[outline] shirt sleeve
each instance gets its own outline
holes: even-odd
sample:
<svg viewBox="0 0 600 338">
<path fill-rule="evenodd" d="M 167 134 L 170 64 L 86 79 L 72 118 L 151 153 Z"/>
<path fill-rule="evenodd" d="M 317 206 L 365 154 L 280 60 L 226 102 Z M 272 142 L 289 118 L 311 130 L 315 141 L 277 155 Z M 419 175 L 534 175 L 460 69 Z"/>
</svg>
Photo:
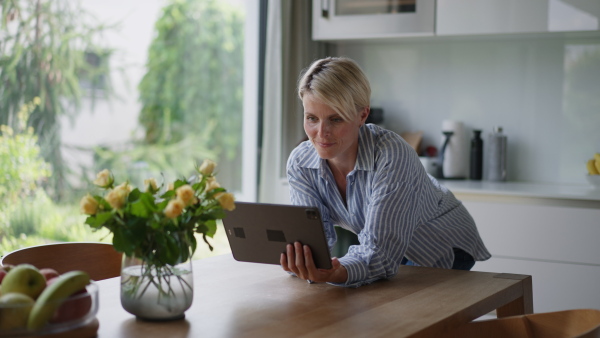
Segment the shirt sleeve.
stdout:
<svg viewBox="0 0 600 338">
<path fill-rule="evenodd" d="M 317 207 L 319 210 L 330 252 L 331 252 L 337 240 L 337 235 L 332 223 L 329 210 L 323 201 L 318 190 L 319 178 L 316 170 L 304 168 L 297 166 L 294 159 L 297 151 L 294 151 L 288 160 L 287 169 L 287 176 L 290 189 L 290 198 L 293 205 L 301 205 Z"/>
<path fill-rule="evenodd" d="M 360 286 L 382 278 L 390 278 L 397 274 L 398 269 L 420 220 L 419 201 L 420 187 L 415 178 L 419 168 L 415 168 L 416 154 L 410 153 L 402 142 L 396 141 L 387 144 L 376 156 L 376 164 L 370 186 L 363 186 L 365 203 L 365 225 L 358 235 L 360 245 L 351 246 L 347 254 L 339 260 L 348 270 L 348 279 L 344 286 Z"/>
</svg>

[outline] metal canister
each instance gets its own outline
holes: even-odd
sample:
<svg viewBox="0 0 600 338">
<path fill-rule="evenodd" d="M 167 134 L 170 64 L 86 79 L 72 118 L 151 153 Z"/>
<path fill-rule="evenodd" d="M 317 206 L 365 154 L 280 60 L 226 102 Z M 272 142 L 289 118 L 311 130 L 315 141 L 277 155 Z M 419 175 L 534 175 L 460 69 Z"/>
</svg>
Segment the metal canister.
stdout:
<svg viewBox="0 0 600 338">
<path fill-rule="evenodd" d="M 487 180 L 492 181 L 506 181 L 507 177 L 507 137 L 503 132 L 503 128 L 499 126 L 494 128 L 493 133 L 489 135 L 487 156 L 485 156 L 487 164 Z"/>
</svg>

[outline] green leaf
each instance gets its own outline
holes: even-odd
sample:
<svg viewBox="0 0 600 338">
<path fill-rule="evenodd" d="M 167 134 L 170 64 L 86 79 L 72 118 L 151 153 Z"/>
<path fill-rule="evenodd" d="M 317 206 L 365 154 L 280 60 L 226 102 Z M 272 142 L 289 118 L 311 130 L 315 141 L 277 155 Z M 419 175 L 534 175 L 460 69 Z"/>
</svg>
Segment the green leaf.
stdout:
<svg viewBox="0 0 600 338">
<path fill-rule="evenodd" d="M 212 246 L 208 241 L 206 235 L 203 235 L 203 239 L 205 243 L 209 246 L 209 250 L 212 251 L 213 251 L 213 247 Z"/>
<path fill-rule="evenodd" d="M 100 212 L 93 216 L 91 216 L 87 218 L 85 223 L 95 228 L 100 228 L 112 218 L 115 216 L 112 212 Z"/>
<path fill-rule="evenodd" d="M 197 241 L 194 235 L 192 233 L 189 237 L 188 235 L 188 240 L 190 244 L 191 250 L 191 254 L 192 256 L 195 252 L 197 248 Z"/>
<path fill-rule="evenodd" d="M 95 222 L 96 218 L 95 216 L 88 216 L 86 219 L 85 224 L 91 225 L 90 226 L 90 227 L 98 229 L 98 228 L 102 227 L 103 224 L 98 224 Z"/>
<path fill-rule="evenodd" d="M 160 196 L 162 199 L 167 200 L 173 198 L 176 194 L 174 190 L 169 190 L 164 193 L 164 194 Z"/>
<path fill-rule="evenodd" d="M 130 212 L 135 216 L 144 218 L 148 218 L 151 214 L 157 210 L 157 208 L 154 203 L 154 197 L 149 193 L 142 193 L 138 194 L 138 198 L 131 203 L 130 204 Z"/>
<path fill-rule="evenodd" d="M 142 218 L 138 218 L 136 219 L 132 219 L 127 222 L 127 228 L 129 232 L 131 237 L 131 241 L 133 241 L 135 246 L 144 241 L 142 240 L 147 239 L 148 233 L 152 233 L 147 226 L 146 220 Z"/>
<path fill-rule="evenodd" d="M 195 191 L 203 191 L 204 189 L 204 179 L 200 182 L 195 183 L 192 185 L 192 189 Z"/>
<path fill-rule="evenodd" d="M 165 209 L 168 204 L 169 200 L 165 200 L 157 204 L 156 205 L 156 210 L 157 212 L 162 211 Z"/>
<path fill-rule="evenodd" d="M 111 210 L 112 208 L 110 205 L 103 197 L 99 196 L 95 195 L 97 196 L 93 196 L 95 200 L 99 203 L 99 208 L 103 210 Z"/>
<path fill-rule="evenodd" d="M 213 220 L 225 218 L 226 214 L 224 210 L 219 208 L 220 209 L 215 209 L 211 210 L 208 212 L 202 213 L 200 216 L 202 220 Z"/>
<path fill-rule="evenodd" d="M 133 256 L 134 250 L 135 250 L 135 246 L 132 239 L 131 233 L 122 228 L 116 228 L 113 232 L 113 245 L 117 251 L 122 252 L 129 256 Z"/>
<path fill-rule="evenodd" d="M 217 229 L 217 225 L 215 220 L 207 220 L 209 221 L 199 222 L 198 224 L 195 228 L 195 232 L 197 233 L 201 233 L 207 236 L 212 238 L 215 234 Z"/>
<path fill-rule="evenodd" d="M 205 231 L 205 235 L 212 238 L 215 234 L 217 229 L 217 225 L 215 220 L 210 220 L 205 222 L 206 228 L 207 226 L 207 231 Z"/>
<path fill-rule="evenodd" d="M 134 188 L 129 194 L 128 197 L 128 201 L 132 202 L 137 200 L 139 199 L 141 194 L 142 194 L 138 188 Z"/>
</svg>

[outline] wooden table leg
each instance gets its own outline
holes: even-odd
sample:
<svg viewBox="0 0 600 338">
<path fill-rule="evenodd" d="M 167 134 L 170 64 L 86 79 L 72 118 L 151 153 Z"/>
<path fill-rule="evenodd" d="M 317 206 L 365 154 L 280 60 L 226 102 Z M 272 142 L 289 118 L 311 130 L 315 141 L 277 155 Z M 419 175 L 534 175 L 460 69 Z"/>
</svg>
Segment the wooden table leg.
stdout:
<svg viewBox="0 0 600 338">
<path fill-rule="evenodd" d="M 533 306 L 532 283 L 532 277 L 523 275 L 502 274 L 494 277 L 500 278 L 504 278 L 521 280 L 522 296 L 502 306 L 497 309 L 497 317 L 500 318 L 510 316 L 529 314 L 533 314 Z"/>
</svg>

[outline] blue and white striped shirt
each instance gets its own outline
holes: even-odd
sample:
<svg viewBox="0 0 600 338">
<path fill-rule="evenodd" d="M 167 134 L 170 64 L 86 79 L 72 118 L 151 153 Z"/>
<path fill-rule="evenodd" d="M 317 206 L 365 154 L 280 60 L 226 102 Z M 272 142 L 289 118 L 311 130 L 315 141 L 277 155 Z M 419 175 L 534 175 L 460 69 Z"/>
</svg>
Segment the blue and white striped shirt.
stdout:
<svg viewBox="0 0 600 338">
<path fill-rule="evenodd" d="M 372 124 L 367 124 L 360 128 L 357 160 L 354 169 L 347 176 L 347 207 L 344 203 L 327 162 L 319 157 L 311 142 L 305 141 L 292 151 L 287 163 L 287 175 L 290 187 L 291 200 L 293 204 L 319 207 L 330 249 L 337 241 L 334 224 L 358 235 L 360 245 L 351 246 L 345 256 L 339 259 L 348 272 L 348 279 L 344 286 L 359 286 L 383 278 L 389 278 L 395 275 L 404 256 L 419 265 L 431 267 L 451 268 L 454 260 L 453 248 L 461 248 L 479 261 L 491 258 L 478 232 L 473 219 L 460 201 L 446 188 L 425 172 L 415 151 L 397 134 Z"/>
</svg>

